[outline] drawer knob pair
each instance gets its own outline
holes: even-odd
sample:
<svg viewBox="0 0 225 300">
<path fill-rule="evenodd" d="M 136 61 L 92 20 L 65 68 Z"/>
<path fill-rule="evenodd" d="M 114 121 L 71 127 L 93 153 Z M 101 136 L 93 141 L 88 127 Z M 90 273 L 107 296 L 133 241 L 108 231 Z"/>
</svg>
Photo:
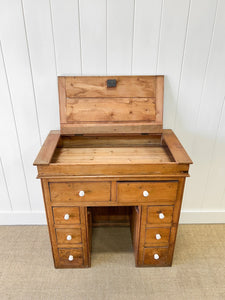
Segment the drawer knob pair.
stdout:
<svg viewBox="0 0 225 300">
<path fill-rule="evenodd" d="M 156 234 L 156 236 L 155 236 L 157 240 L 160 240 L 161 239 L 161 235 L 160 234 Z"/>
<path fill-rule="evenodd" d="M 64 217 L 65 220 L 69 220 L 70 217 L 69 214 L 65 214 Z"/>
<path fill-rule="evenodd" d="M 74 258 L 73 255 L 69 255 L 68 259 L 69 261 L 73 261 Z"/>
<path fill-rule="evenodd" d="M 144 197 L 148 197 L 149 196 L 149 192 L 147 191 L 143 191 L 143 195 Z"/>
<path fill-rule="evenodd" d="M 85 192 L 81 190 L 80 192 L 79 190 L 79 196 L 82 197 L 85 195 Z"/>
<path fill-rule="evenodd" d="M 159 255 L 158 254 L 154 254 L 154 259 L 157 260 L 159 259 Z"/>
<path fill-rule="evenodd" d="M 66 239 L 69 241 L 72 240 L 72 236 L 71 235 L 67 235 Z"/>
<path fill-rule="evenodd" d="M 160 219 L 164 219 L 165 217 L 163 213 L 159 213 L 159 217 Z"/>
</svg>

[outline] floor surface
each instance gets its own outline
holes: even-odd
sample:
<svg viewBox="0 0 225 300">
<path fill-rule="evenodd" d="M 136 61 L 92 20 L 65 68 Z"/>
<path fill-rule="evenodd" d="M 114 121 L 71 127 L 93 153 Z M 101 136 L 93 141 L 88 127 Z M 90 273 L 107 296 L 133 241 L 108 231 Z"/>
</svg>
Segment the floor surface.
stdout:
<svg viewBox="0 0 225 300">
<path fill-rule="evenodd" d="M 140 300 L 159 299 L 169 299 L 173 300 L 188 299 L 225 299 L 225 225 L 220 225 L 180 225 L 174 255 L 173 266 L 164 268 L 135 268 L 129 228 L 95 228 L 93 234 L 93 242 L 92 265 L 91 269 L 54 269 L 48 233 L 46 226 L 0 226 L 0 300 L 11 299 L 64 299 L 117 300 L 136 299 Z"/>
</svg>

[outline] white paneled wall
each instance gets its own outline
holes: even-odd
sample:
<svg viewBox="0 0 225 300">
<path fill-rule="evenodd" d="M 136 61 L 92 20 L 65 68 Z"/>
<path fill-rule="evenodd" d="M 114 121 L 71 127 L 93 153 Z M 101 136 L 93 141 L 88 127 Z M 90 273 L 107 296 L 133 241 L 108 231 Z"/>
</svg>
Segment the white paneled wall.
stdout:
<svg viewBox="0 0 225 300">
<path fill-rule="evenodd" d="M 225 0 L 219 0 L 49 0 L 0 0 L 0 220 L 0 224 L 45 224 L 45 216 L 40 183 L 36 178 L 36 170 L 32 163 L 50 129 L 59 129 L 58 95 L 57 90 L 57 75 L 144 75 L 165 74 L 164 128 L 172 128 L 184 145 L 194 162 L 191 168 L 191 178 L 187 180 L 182 210 L 181 221 L 185 223 L 200 222 L 225 222 L 225 35 Z"/>
</svg>

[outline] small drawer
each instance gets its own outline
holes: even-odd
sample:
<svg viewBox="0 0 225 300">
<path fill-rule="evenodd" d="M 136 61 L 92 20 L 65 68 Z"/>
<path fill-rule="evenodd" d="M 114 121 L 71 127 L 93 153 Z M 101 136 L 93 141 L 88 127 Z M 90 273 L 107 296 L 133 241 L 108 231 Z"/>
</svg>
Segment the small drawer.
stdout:
<svg viewBox="0 0 225 300">
<path fill-rule="evenodd" d="M 79 228 L 72 228 L 70 229 L 56 229 L 56 233 L 57 241 L 58 244 L 69 244 L 67 245 L 75 244 L 79 244 L 82 242 L 81 235 L 81 229 Z"/>
<path fill-rule="evenodd" d="M 145 237 L 145 246 L 149 247 L 154 246 L 168 246 L 169 242 L 170 234 L 170 227 L 160 227 L 156 228 L 146 228 Z"/>
<path fill-rule="evenodd" d="M 77 207 L 53 207 L 53 213 L 54 223 L 57 225 L 65 225 L 80 224 L 80 209 Z"/>
<path fill-rule="evenodd" d="M 168 248 L 144 248 L 144 254 L 143 263 L 144 265 L 161 266 L 167 266 L 169 265 Z"/>
<path fill-rule="evenodd" d="M 178 185 L 177 181 L 158 181 L 156 182 L 121 182 L 117 184 L 117 192 L 118 202 L 127 203 L 125 202 L 156 203 L 160 203 L 171 204 L 175 203 Z"/>
<path fill-rule="evenodd" d="M 166 225 L 164 224 L 170 225 L 172 224 L 173 216 L 173 206 L 150 206 L 148 207 L 147 216 L 147 224 L 159 224 Z"/>
<path fill-rule="evenodd" d="M 78 267 L 82 267 L 84 262 L 83 259 L 83 249 L 81 248 L 67 248 L 69 249 L 64 248 L 60 248 L 58 249 L 59 257 L 59 262 L 61 267 L 71 267 L 75 266 Z"/>
<path fill-rule="evenodd" d="M 110 182 L 53 182 L 49 184 L 51 199 L 51 201 L 55 203 L 66 202 L 89 202 L 93 201 L 100 202 L 105 202 L 110 201 L 110 194 L 111 186 Z"/>
</svg>

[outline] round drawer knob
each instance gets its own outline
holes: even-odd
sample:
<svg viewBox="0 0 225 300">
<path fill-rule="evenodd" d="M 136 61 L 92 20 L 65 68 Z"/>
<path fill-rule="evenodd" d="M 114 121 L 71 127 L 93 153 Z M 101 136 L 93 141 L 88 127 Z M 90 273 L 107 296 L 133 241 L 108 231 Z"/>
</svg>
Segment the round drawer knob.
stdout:
<svg viewBox="0 0 225 300">
<path fill-rule="evenodd" d="M 80 197 L 82 197 L 86 194 L 85 193 L 84 191 L 80 191 L 79 194 Z"/>
<path fill-rule="evenodd" d="M 159 255 L 158 254 L 154 254 L 154 259 L 157 260 L 159 259 Z"/>
<path fill-rule="evenodd" d="M 72 236 L 71 235 L 67 235 L 67 239 L 68 241 L 72 240 Z"/>
<path fill-rule="evenodd" d="M 161 239 L 161 235 L 160 234 L 156 234 L 156 239 L 159 240 Z"/>
<path fill-rule="evenodd" d="M 65 214 L 64 217 L 65 220 L 69 220 L 70 217 L 69 214 Z"/>
<path fill-rule="evenodd" d="M 165 217 L 163 213 L 159 213 L 159 217 L 160 219 L 164 219 Z"/>
<path fill-rule="evenodd" d="M 69 255 L 69 256 L 68 260 L 71 261 L 73 261 L 74 257 L 73 259 L 73 255 Z"/>
<path fill-rule="evenodd" d="M 144 197 L 148 197 L 149 195 L 148 191 L 143 191 L 143 195 Z"/>
</svg>

